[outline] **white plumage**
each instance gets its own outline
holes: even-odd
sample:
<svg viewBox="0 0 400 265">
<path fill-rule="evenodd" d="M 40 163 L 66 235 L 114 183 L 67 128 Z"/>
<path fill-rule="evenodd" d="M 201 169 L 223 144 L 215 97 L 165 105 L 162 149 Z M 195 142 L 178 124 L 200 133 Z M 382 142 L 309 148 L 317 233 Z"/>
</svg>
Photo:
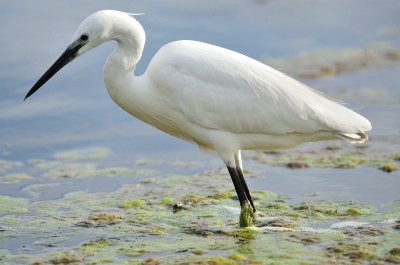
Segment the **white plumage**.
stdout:
<svg viewBox="0 0 400 265">
<path fill-rule="evenodd" d="M 171 119 L 182 114 L 186 123 L 205 129 L 223 131 L 238 139 L 236 145 L 238 149 L 277 149 L 268 143 L 268 139 L 256 144 L 248 144 L 254 136 L 279 137 L 300 138 L 305 139 L 293 144 L 287 143 L 288 146 L 310 140 L 342 138 L 344 134 L 348 135 L 356 141 L 364 141 L 365 137 L 363 133 L 371 129 L 369 121 L 360 115 L 341 105 L 330 100 L 303 84 L 266 65 L 238 53 L 205 43 L 190 41 L 178 41 L 166 45 L 155 55 L 143 77 L 149 80 L 149 88 L 162 97 L 168 99 L 163 105 L 162 115 L 174 114 L 165 119 Z"/>
<path fill-rule="evenodd" d="M 106 41 L 115 40 L 118 48 L 109 56 L 104 68 L 104 77 L 106 86 L 111 97 L 120 107 L 140 119 L 174 136 L 197 144 L 202 150 L 215 152 L 219 154 L 228 167 L 242 206 L 249 201 L 255 209 L 242 174 L 240 150 L 251 149 L 273 150 L 290 148 L 304 142 L 335 139 L 342 139 L 352 142 L 364 142 L 367 138 L 365 132 L 371 129 L 371 124 L 367 119 L 353 111 L 325 97 L 320 93 L 276 70 L 244 55 L 216 46 L 200 42 L 186 40 L 173 42 L 162 47 L 153 58 L 144 74 L 136 77 L 132 73 L 142 54 L 145 42 L 145 34 L 141 25 L 129 14 L 117 11 L 106 10 L 94 13 L 83 21 L 76 32 L 71 43 L 63 54 L 32 88 L 27 94 L 26 99 L 38 89 L 61 68 L 78 56 Z"/>
</svg>

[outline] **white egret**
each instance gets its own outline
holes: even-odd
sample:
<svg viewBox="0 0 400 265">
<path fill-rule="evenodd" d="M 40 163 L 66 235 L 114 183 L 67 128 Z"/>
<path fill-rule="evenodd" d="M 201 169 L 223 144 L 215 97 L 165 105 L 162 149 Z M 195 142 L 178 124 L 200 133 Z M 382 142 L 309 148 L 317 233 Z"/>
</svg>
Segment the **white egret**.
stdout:
<svg viewBox="0 0 400 265">
<path fill-rule="evenodd" d="M 145 73 L 140 76 L 134 76 L 133 71 L 141 57 L 145 42 L 145 33 L 139 22 L 128 13 L 110 10 L 103 10 L 90 15 L 80 25 L 74 35 L 71 43 L 58 60 L 51 66 L 26 95 L 25 99 L 29 97 L 64 66 L 77 57 L 105 42 L 113 40 L 117 42 L 117 47 L 108 58 L 104 67 L 104 79 L 109 95 L 124 110 L 141 120 L 173 136 L 197 144 L 200 150 L 216 152 L 226 164 L 242 208 L 246 207 L 256 211 L 255 207 L 243 175 L 241 156 L 241 150 L 278 150 L 291 148 L 305 142 L 338 139 L 342 139 L 352 143 L 366 141 L 368 137 L 365 132 L 371 129 L 371 124 L 367 119 L 355 112 L 329 99 L 307 86 L 268 66 L 246 56 L 217 46 L 195 41 L 183 40 L 170 43 L 162 47 L 152 59 Z"/>
</svg>

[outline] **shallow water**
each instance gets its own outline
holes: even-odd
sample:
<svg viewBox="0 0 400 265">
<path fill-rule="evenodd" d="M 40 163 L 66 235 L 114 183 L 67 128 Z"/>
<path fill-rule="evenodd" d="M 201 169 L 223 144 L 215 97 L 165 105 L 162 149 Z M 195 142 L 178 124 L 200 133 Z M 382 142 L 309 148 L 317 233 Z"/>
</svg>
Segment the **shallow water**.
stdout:
<svg viewBox="0 0 400 265">
<path fill-rule="evenodd" d="M 400 217 L 398 202 L 400 198 L 400 170 L 388 173 L 378 169 L 389 162 L 399 166 L 400 144 L 400 99 L 399 86 L 400 22 L 398 1 L 369 2 L 367 6 L 363 1 L 338 1 L 328 4 L 317 1 L 255 1 L 233 4 L 227 1 L 120 2 L 111 4 L 107 1 L 80 1 L 79 5 L 65 1 L 35 1 L 1 3 L 0 16 L 4 31 L 1 39 L 0 94 L 0 261 L 12 264 L 40 262 L 56 264 L 62 261 L 94 263 L 139 262 L 155 258 L 160 262 L 176 264 L 187 258 L 206 264 L 220 264 L 270 262 L 289 264 L 304 259 L 301 253 L 311 252 L 305 256 L 309 263 L 320 264 L 326 261 L 344 263 L 354 261 L 351 254 L 362 256 L 361 260 L 384 262 L 397 256 L 390 251 L 400 244 L 397 230 L 392 228 Z M 114 44 L 107 44 L 87 54 L 61 71 L 28 101 L 22 102 L 25 93 L 65 48 L 76 27 L 85 16 L 94 11 L 106 8 L 147 13 L 137 17 L 146 30 L 147 42 L 137 73 L 143 73 L 150 59 L 163 44 L 178 39 L 194 39 L 208 42 L 232 49 L 268 63 L 333 97 L 342 100 L 372 121 L 373 127 L 365 149 L 337 142 L 307 144 L 283 154 L 245 153 L 246 173 L 250 189 L 255 192 L 260 209 L 268 218 L 302 216 L 297 219 L 278 223 L 276 227 L 289 226 L 294 231 L 244 235 L 236 230 L 238 212 L 237 201 L 221 196 L 220 192 L 232 192 L 232 186 L 220 159 L 199 152 L 196 147 L 172 138 L 131 117 L 118 108 L 109 98 L 102 82 L 102 66 Z M 305 228 L 326 229 L 335 223 L 349 220 L 383 228 L 382 234 L 352 228 L 304 237 Z M 111 222 L 93 221 L 90 216 L 102 213 L 115 214 L 122 217 Z M 120 208 L 121 201 L 146 200 L 146 207 Z M 293 170 L 286 168 L 286 163 L 294 161 L 306 162 L 310 168 Z M 308 62 L 313 73 L 298 72 L 299 59 Z M 352 69 L 321 71 L 337 64 L 353 65 Z M 312 206 L 307 214 L 295 208 L 305 202 Z M 372 242 L 380 242 L 380 247 L 363 246 L 363 236 Z M 357 54 L 372 54 L 368 61 L 357 62 Z M 353 216 L 346 210 L 352 208 L 361 209 L 362 214 Z M 277 242 L 281 249 L 267 246 L 268 242 Z M 171 213 L 175 202 L 178 206 L 178 215 Z M 343 156 L 353 163 L 343 165 Z M 336 210 L 332 211 L 321 212 L 319 207 Z M 271 228 L 261 222 L 259 229 Z M 181 241 L 168 247 L 168 242 Z M 349 248 L 337 250 L 345 245 Z"/>
</svg>

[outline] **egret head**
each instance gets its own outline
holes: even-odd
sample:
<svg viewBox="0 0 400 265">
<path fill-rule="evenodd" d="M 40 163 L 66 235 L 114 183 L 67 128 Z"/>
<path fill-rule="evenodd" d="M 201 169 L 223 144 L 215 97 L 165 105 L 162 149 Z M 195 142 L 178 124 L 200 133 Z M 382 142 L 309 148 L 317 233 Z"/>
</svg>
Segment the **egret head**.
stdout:
<svg viewBox="0 0 400 265">
<path fill-rule="evenodd" d="M 42 86 L 63 67 L 79 56 L 105 42 L 111 40 L 116 40 L 119 44 L 124 43 L 128 43 L 129 48 L 134 48 L 136 43 L 143 43 L 143 45 L 136 45 L 137 46 L 144 46 L 144 31 L 140 24 L 132 17 L 127 13 L 111 10 L 101 10 L 89 16 L 80 24 L 73 37 L 70 44 L 62 54 L 34 85 L 25 96 L 26 99 L 38 90 Z"/>
</svg>

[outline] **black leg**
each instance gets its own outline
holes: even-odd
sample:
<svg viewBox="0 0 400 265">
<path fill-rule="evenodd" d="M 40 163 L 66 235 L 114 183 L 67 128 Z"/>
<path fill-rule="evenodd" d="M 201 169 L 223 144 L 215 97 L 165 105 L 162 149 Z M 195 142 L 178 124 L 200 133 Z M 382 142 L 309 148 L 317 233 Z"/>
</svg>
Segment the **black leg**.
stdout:
<svg viewBox="0 0 400 265">
<path fill-rule="evenodd" d="M 243 206 L 246 201 L 249 201 L 246 194 L 244 187 L 242 186 L 242 182 L 238 172 L 236 168 L 232 167 L 231 167 L 227 165 L 228 170 L 235 188 L 236 192 L 240 202 L 241 207 L 243 207 Z"/>
<path fill-rule="evenodd" d="M 249 200 L 251 207 L 252 205 L 253 212 L 256 212 L 256 208 L 255 207 L 249 190 L 246 182 L 243 175 L 242 169 L 239 167 L 237 167 L 236 170 L 238 173 L 239 180 L 242 187 L 243 188 L 247 198 Z"/>
</svg>

